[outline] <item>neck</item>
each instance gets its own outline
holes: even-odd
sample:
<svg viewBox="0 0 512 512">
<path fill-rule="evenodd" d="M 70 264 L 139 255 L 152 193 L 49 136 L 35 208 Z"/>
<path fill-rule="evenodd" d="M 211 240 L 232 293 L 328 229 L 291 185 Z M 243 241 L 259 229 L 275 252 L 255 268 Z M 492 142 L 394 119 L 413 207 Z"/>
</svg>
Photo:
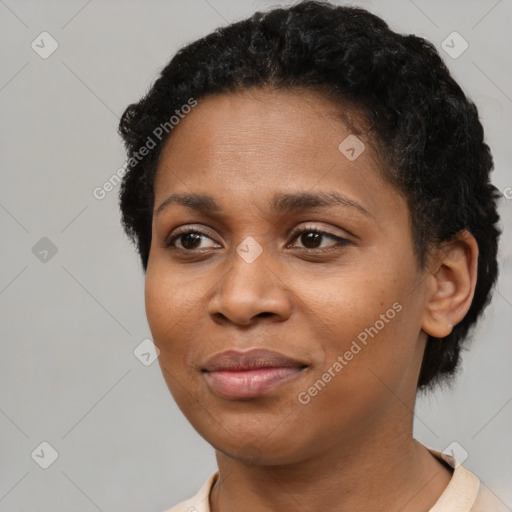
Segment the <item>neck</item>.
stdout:
<svg viewBox="0 0 512 512">
<path fill-rule="evenodd" d="M 326 446 L 322 453 L 292 463 L 277 465 L 253 464 L 216 452 L 219 471 L 219 477 L 212 490 L 210 498 L 212 512 L 229 512 L 243 510 L 254 512 L 267 512 L 287 510 L 301 510 L 309 512 L 318 512 L 327 510 L 338 511 L 399 510 L 403 512 L 426 512 L 433 506 L 448 484 L 452 473 L 423 446 L 412 438 L 412 417 L 407 427 L 397 433 L 396 425 L 380 425 L 378 430 L 362 436 L 360 431 L 357 440 L 351 439 L 333 446 Z"/>
</svg>

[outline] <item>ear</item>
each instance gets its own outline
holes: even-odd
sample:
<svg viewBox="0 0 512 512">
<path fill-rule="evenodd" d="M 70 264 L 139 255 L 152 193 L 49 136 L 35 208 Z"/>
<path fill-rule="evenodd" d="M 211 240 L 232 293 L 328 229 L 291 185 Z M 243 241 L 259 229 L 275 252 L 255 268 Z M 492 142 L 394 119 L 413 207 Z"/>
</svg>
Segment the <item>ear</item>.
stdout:
<svg viewBox="0 0 512 512">
<path fill-rule="evenodd" d="M 450 241 L 442 244 L 436 251 L 428 278 L 425 309 L 422 325 L 422 330 L 429 335 L 438 338 L 442 338 L 450 334 L 454 326 L 462 320 L 469 309 L 473 298 L 477 280 L 478 250 L 478 245 L 474 237 L 468 231 L 463 230 Z"/>
</svg>

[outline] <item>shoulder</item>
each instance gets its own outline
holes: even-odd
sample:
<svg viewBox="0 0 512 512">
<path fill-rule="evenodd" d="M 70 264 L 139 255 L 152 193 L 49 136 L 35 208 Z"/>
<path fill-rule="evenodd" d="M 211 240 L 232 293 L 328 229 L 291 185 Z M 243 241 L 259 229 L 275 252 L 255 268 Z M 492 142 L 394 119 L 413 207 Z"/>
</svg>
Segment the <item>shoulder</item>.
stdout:
<svg viewBox="0 0 512 512">
<path fill-rule="evenodd" d="M 210 491 L 219 475 L 217 471 L 210 476 L 199 490 L 194 496 L 179 503 L 164 512 L 210 512 L 209 499 Z"/>
<path fill-rule="evenodd" d="M 488 487 L 482 482 L 481 482 L 479 491 L 473 507 L 470 512 L 510 512 L 510 508 Z"/>
<path fill-rule="evenodd" d="M 447 487 L 435 505 L 428 512 L 506 512 L 510 510 L 488 487 L 479 480 L 477 476 L 462 466 L 455 458 L 431 449 L 429 451 L 438 458 L 448 463 L 453 469 L 452 477 Z"/>
</svg>

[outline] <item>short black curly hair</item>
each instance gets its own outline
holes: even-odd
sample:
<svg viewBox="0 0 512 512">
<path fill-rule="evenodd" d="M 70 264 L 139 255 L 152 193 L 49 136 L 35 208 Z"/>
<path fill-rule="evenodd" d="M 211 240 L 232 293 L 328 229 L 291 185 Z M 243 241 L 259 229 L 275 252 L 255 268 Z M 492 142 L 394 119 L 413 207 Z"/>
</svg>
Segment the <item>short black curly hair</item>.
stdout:
<svg viewBox="0 0 512 512">
<path fill-rule="evenodd" d="M 474 298 L 466 316 L 446 338 L 428 338 L 417 389 L 427 389 L 453 375 L 459 363 L 462 343 L 489 301 L 497 276 L 498 222 L 497 201 L 501 194 L 489 181 L 493 162 L 474 103 L 468 99 L 452 77 L 433 45 L 419 36 L 395 34 L 382 19 L 361 8 L 334 5 L 326 1 L 304 1 L 287 8 L 276 8 L 267 12 L 257 12 L 249 18 L 219 29 L 179 50 L 163 70 L 143 99 L 126 107 L 118 128 L 127 148 L 128 164 L 120 192 L 120 206 L 124 230 L 135 244 L 146 272 L 151 242 L 154 201 L 154 179 L 161 150 L 171 131 L 170 115 L 181 113 L 183 106 L 215 93 L 225 93 L 266 86 L 281 90 L 298 88 L 324 92 L 332 99 L 362 112 L 370 127 L 369 132 L 382 159 L 383 173 L 407 199 L 413 222 L 413 240 L 420 267 L 424 266 L 430 248 L 450 239 L 463 230 L 468 230 L 475 238 L 479 246 L 478 276 Z M 154 147 L 149 151 L 141 151 L 151 138 Z"/>
</svg>

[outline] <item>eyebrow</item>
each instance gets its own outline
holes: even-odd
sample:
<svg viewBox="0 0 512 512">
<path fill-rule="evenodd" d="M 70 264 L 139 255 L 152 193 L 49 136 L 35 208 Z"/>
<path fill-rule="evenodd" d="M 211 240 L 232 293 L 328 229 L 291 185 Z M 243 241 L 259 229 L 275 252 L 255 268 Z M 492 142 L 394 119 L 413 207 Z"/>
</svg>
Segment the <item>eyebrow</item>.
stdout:
<svg viewBox="0 0 512 512">
<path fill-rule="evenodd" d="M 317 192 L 307 192 L 285 193 L 276 194 L 272 199 L 269 209 L 273 214 L 280 215 L 295 213 L 320 207 L 341 206 L 352 208 L 369 217 L 373 217 L 367 210 L 358 203 L 353 200 L 334 191 L 321 191 Z M 195 210 L 202 213 L 215 213 L 219 214 L 223 211 L 220 205 L 210 196 L 205 194 L 191 193 L 184 193 L 180 194 L 172 194 L 160 204 L 154 213 L 156 217 L 165 209 L 172 204 L 178 204 L 184 207 Z"/>
</svg>

